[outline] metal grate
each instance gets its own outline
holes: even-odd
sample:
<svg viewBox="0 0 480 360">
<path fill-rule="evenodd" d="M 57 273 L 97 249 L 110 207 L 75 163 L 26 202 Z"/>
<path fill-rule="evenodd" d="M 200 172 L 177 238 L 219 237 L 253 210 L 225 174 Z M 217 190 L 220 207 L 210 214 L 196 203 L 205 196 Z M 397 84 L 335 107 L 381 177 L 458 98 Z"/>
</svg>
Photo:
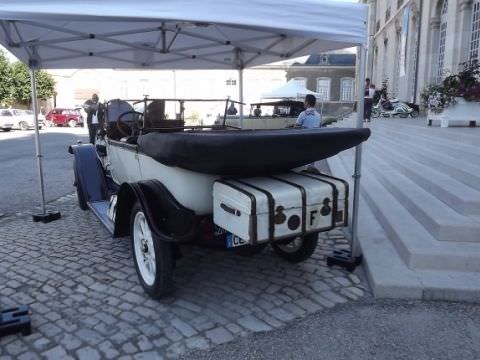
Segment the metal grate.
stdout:
<svg viewBox="0 0 480 360">
<path fill-rule="evenodd" d="M 479 52 L 480 34 L 480 2 L 477 0 L 474 4 L 473 8 L 472 17 L 471 39 L 470 44 L 470 48 L 469 59 L 474 60 L 478 59 Z"/>
</svg>

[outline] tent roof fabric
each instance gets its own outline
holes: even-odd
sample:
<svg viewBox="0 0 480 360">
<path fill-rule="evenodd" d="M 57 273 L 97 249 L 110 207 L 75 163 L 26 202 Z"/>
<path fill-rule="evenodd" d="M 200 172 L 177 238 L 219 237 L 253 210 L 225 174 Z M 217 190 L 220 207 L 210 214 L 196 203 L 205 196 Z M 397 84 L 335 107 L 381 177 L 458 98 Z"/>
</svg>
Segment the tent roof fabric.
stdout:
<svg viewBox="0 0 480 360">
<path fill-rule="evenodd" d="M 363 4 L 337 2 L 330 0 L 291 0 L 285 3 L 274 0 L 225 0 L 221 2 L 210 0 L 138 0 L 134 1 L 116 0 L 105 0 L 94 2 L 90 0 L 55 1 L 47 0 L 16 0 L 2 3 L 0 10 L 0 42 L 23 62 L 37 65 L 42 68 L 77 68 L 216 69 L 244 68 L 309 54 L 366 44 L 368 7 Z"/>
<path fill-rule="evenodd" d="M 308 89 L 301 85 L 293 79 L 291 79 L 285 84 L 267 93 L 262 94 L 262 99 L 295 99 L 301 97 L 303 97 L 308 94 L 315 95 L 313 96 L 318 97 L 321 95 Z"/>
</svg>

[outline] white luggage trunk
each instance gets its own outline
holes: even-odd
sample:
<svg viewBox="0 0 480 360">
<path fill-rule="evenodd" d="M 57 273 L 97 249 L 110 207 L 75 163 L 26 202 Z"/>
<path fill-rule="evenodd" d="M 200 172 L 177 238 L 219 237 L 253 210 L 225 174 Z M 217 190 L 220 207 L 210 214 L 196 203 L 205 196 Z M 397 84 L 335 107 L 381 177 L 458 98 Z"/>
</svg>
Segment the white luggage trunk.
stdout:
<svg viewBox="0 0 480 360">
<path fill-rule="evenodd" d="M 349 186 L 348 182 L 342 179 L 331 176 L 332 175 L 320 174 L 302 173 L 303 176 L 310 176 L 320 180 L 330 182 L 336 187 L 337 193 L 337 200 L 335 208 L 334 216 L 335 226 L 339 227 L 348 225 L 348 208 Z"/>
<path fill-rule="evenodd" d="M 267 177 L 259 177 L 244 179 L 221 180 L 215 182 L 213 191 L 214 203 L 214 223 L 239 238 L 229 246 L 237 246 L 247 244 L 253 245 L 267 241 L 271 241 L 329 230 L 335 226 L 335 218 L 338 192 L 334 182 L 320 177 L 301 174 L 294 172 Z"/>
</svg>

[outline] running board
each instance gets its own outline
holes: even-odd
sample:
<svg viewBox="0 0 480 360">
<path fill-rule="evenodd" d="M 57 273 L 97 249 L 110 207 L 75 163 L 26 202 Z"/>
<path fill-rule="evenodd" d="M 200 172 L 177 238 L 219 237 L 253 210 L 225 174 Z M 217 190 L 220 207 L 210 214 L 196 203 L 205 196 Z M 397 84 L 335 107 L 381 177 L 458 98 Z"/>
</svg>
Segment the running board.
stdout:
<svg viewBox="0 0 480 360">
<path fill-rule="evenodd" d="M 113 235 L 114 229 L 114 225 L 113 221 L 109 218 L 108 213 L 109 205 L 109 201 L 105 200 L 102 201 L 88 202 L 88 206 L 112 235 Z"/>
</svg>

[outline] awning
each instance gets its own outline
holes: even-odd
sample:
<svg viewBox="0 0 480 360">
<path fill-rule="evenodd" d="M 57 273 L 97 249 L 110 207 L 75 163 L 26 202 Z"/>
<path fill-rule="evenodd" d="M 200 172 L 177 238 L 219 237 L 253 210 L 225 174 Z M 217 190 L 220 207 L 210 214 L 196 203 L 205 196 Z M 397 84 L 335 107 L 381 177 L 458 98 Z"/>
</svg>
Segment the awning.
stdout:
<svg viewBox="0 0 480 360">
<path fill-rule="evenodd" d="M 87 0 L 63 1 L 39 0 L 3 1 L 0 10 L 0 42 L 23 62 L 35 61 L 41 68 L 95 68 L 220 69 L 243 68 L 309 54 L 366 44 L 367 38 L 367 17 L 368 9 L 367 5 L 326 0 L 295 0 L 280 2 L 273 0 L 226 0 L 221 2 L 210 0 L 169 0 L 147 1 L 104 0 L 94 2 Z"/>
</svg>

